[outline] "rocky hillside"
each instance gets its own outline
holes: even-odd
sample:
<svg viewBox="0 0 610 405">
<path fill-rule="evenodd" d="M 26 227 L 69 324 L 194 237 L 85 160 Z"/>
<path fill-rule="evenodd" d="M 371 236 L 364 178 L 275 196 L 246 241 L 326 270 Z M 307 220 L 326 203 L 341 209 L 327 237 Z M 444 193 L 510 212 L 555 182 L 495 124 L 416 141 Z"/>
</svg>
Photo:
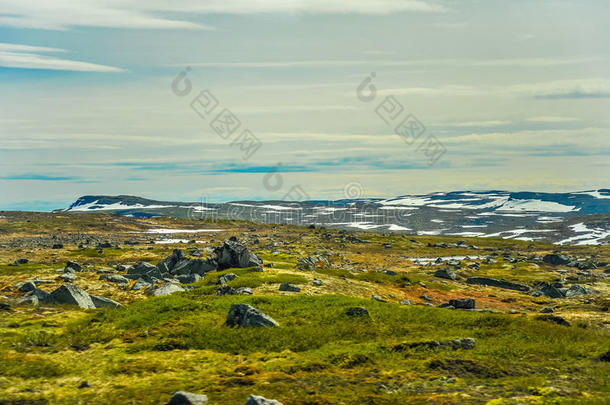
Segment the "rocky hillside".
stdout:
<svg viewBox="0 0 610 405">
<path fill-rule="evenodd" d="M 0 404 L 130 403 L 135 404 L 459 404 L 606 403 L 609 394 L 610 342 L 610 248 L 606 246 L 559 246 L 538 242 L 469 237 L 381 233 L 221 220 L 211 221 L 163 217 L 141 218 L 94 213 L 87 215 L 2 212 L 0 224 Z"/>
</svg>

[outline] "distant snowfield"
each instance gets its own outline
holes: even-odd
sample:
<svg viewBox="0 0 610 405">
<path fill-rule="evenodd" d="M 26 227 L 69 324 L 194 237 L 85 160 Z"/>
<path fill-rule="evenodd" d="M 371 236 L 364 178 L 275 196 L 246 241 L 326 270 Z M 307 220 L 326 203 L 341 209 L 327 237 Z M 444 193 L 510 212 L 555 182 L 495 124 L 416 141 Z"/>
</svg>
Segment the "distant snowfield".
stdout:
<svg viewBox="0 0 610 405">
<path fill-rule="evenodd" d="M 224 230 L 222 229 L 197 229 L 193 230 L 187 229 L 150 229 L 145 232 L 145 233 L 154 234 L 172 234 L 189 233 L 212 232 L 219 232 Z"/>
<path fill-rule="evenodd" d="M 597 229 L 592 229 L 587 226 L 583 223 L 579 223 L 568 226 L 576 233 L 582 233 L 582 235 L 578 235 L 556 242 L 560 245 L 566 244 L 587 245 L 595 245 L 600 244 L 601 241 L 610 235 L 610 231 L 596 228 Z"/>
<path fill-rule="evenodd" d="M 533 212 L 531 211 L 540 212 L 565 212 L 578 211 L 575 206 L 570 206 L 548 201 L 537 200 L 531 199 L 533 200 L 512 200 L 507 202 L 497 209 L 497 211 L 526 211 Z"/>
<path fill-rule="evenodd" d="M 170 208 L 174 206 L 160 205 L 149 205 L 135 204 L 131 205 L 119 203 L 107 204 L 100 204 L 96 201 L 93 202 L 77 206 L 69 209 L 68 211 L 73 212 L 89 212 L 93 211 L 114 210 L 134 209 L 145 208 L 149 209 L 158 208 Z"/>
<path fill-rule="evenodd" d="M 157 240 L 153 242 L 156 244 L 170 244 L 183 243 L 187 243 L 191 242 L 190 240 L 180 239 L 164 239 L 160 240 Z M 196 243 L 202 244 L 204 243 L 208 243 L 205 241 L 193 241 Z"/>
</svg>

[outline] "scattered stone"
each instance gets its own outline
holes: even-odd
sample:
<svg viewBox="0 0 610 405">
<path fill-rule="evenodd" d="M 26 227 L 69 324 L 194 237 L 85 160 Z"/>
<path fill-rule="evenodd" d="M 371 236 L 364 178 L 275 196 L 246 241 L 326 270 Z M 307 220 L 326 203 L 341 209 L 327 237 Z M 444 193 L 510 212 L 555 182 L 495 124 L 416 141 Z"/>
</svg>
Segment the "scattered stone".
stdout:
<svg viewBox="0 0 610 405">
<path fill-rule="evenodd" d="M 349 307 L 345 313 L 347 316 L 354 317 L 370 317 L 370 315 L 368 311 L 365 307 L 351 307 L 350 309 Z"/>
<path fill-rule="evenodd" d="M 449 301 L 449 305 L 452 306 L 457 309 L 474 309 L 475 307 L 475 300 L 471 298 L 462 298 L 458 299 L 452 299 Z"/>
<path fill-rule="evenodd" d="M 378 295 L 374 295 L 373 294 L 372 299 L 379 302 L 385 302 L 383 303 L 388 302 L 382 298 L 382 297 Z"/>
<path fill-rule="evenodd" d="M 591 289 L 579 284 L 573 284 L 567 289 L 565 293 L 565 297 L 572 297 L 582 295 L 587 295 L 593 293 Z"/>
<path fill-rule="evenodd" d="M 119 303 L 109 298 L 92 295 L 90 295 L 90 297 L 96 309 L 97 308 L 105 307 L 114 308 L 119 308 L 123 306 Z"/>
<path fill-rule="evenodd" d="M 170 295 L 177 292 L 182 292 L 186 290 L 177 284 L 173 283 L 167 283 L 151 291 L 150 294 L 152 296 L 165 296 Z"/>
<path fill-rule="evenodd" d="M 79 272 L 83 271 L 82 267 L 76 262 L 72 261 L 68 261 L 64 269 L 64 272 L 68 272 L 70 271 L 75 272 Z"/>
<path fill-rule="evenodd" d="M 599 360 L 603 362 L 610 362 L 610 349 L 609 351 L 599 356 L 598 359 Z"/>
<path fill-rule="evenodd" d="M 279 291 L 296 292 L 300 292 L 301 290 L 301 288 L 293 284 L 287 283 L 282 283 L 281 285 L 280 283 Z"/>
<path fill-rule="evenodd" d="M 59 243 L 57 243 L 52 245 L 52 249 L 63 249 L 63 244 Z"/>
<path fill-rule="evenodd" d="M 526 292 L 529 291 L 529 287 L 524 285 L 503 280 L 498 280 L 490 278 L 480 277 L 471 277 L 466 280 L 466 283 L 472 285 L 477 285 L 492 286 L 507 289 Z"/>
<path fill-rule="evenodd" d="M 129 279 L 121 275 L 113 274 L 102 274 L 99 278 L 99 280 L 106 280 L 110 282 L 117 283 L 125 283 L 129 282 Z"/>
<path fill-rule="evenodd" d="M 27 292 L 32 291 L 36 289 L 36 285 L 34 282 L 30 281 L 24 283 L 19 287 L 19 291 L 23 292 Z"/>
<path fill-rule="evenodd" d="M 393 276 L 397 275 L 397 272 L 390 270 L 384 270 L 384 272 L 383 273 L 387 275 Z"/>
<path fill-rule="evenodd" d="M 229 274 L 225 274 L 219 277 L 218 282 L 220 284 L 226 284 L 226 283 L 235 279 L 238 277 L 236 274 L 232 273 L 227 273 Z"/>
<path fill-rule="evenodd" d="M 563 318 L 559 316 L 553 315 L 541 315 L 536 318 L 537 319 L 552 322 L 557 324 L 560 325 L 569 327 L 570 323 Z"/>
<path fill-rule="evenodd" d="M 142 278 L 139 278 L 134 284 L 131 289 L 135 291 L 137 291 L 141 289 L 146 289 L 152 285 L 153 284 L 149 282 Z"/>
<path fill-rule="evenodd" d="M 402 305 L 410 305 L 412 304 L 410 300 L 406 299 L 402 300 L 399 303 Z"/>
<path fill-rule="evenodd" d="M 452 280 L 455 281 L 457 278 L 457 274 L 455 271 L 451 270 L 448 268 L 444 268 L 436 271 L 434 274 L 435 277 Z"/>
<path fill-rule="evenodd" d="M 56 303 L 65 304 L 77 305 L 82 308 L 89 309 L 89 308 L 93 309 L 95 306 L 92 300 L 88 294 L 77 286 L 73 284 L 64 284 L 49 294 L 49 299 Z"/>
<path fill-rule="evenodd" d="M 206 395 L 202 394 L 197 394 L 181 391 L 177 391 L 179 392 L 174 393 L 167 405 L 203 405 L 208 404 L 208 399 Z"/>
<path fill-rule="evenodd" d="M 59 278 L 65 282 L 69 282 L 68 283 L 75 281 L 78 277 L 72 272 L 67 272 L 58 276 L 58 278 Z"/>
<path fill-rule="evenodd" d="M 552 313 L 554 312 L 554 308 L 552 307 L 545 307 L 540 310 L 541 313 Z"/>
<path fill-rule="evenodd" d="M 324 285 L 323 284 L 322 280 L 316 279 L 315 278 L 312 282 L 313 287 L 314 286 L 318 286 L 317 287 Z"/>
<path fill-rule="evenodd" d="M 282 403 L 276 400 L 270 400 L 263 397 L 262 396 L 250 395 L 245 404 L 246 405 L 283 405 Z"/>
<path fill-rule="evenodd" d="M 397 345 L 393 347 L 392 351 L 403 351 L 407 349 L 427 348 L 428 349 L 445 348 L 449 348 L 453 350 L 463 349 L 466 350 L 470 350 L 475 348 L 475 338 L 458 338 L 460 339 L 441 341 L 425 341 L 409 343 L 402 343 Z"/>
<path fill-rule="evenodd" d="M 132 266 L 128 269 L 127 274 L 133 275 L 137 275 L 146 274 L 152 271 L 157 269 L 158 268 L 150 263 L 142 261 L 138 261 L 135 265 Z"/>
<path fill-rule="evenodd" d="M 226 320 L 226 325 L 232 327 L 236 326 L 243 327 L 276 327 L 280 325 L 277 322 L 267 315 L 252 306 L 245 304 L 233 304 L 231 307 Z"/>
<path fill-rule="evenodd" d="M 559 254 L 548 254 L 543 257 L 543 262 L 552 265 L 566 265 L 571 262 L 571 260 L 567 255 Z"/>
<path fill-rule="evenodd" d="M 326 257 L 322 255 L 313 255 L 303 258 L 297 259 L 297 268 L 301 270 L 315 270 L 317 266 L 323 267 L 327 267 L 330 263 Z"/>
<path fill-rule="evenodd" d="M 565 294 L 560 290 L 556 287 L 545 282 L 539 284 L 537 291 L 534 291 L 533 296 L 545 296 L 551 298 L 564 298 Z"/>
<path fill-rule="evenodd" d="M 13 262 L 12 266 L 17 266 L 21 265 L 26 264 L 30 261 L 29 260 L 25 258 L 18 258 Z"/>
<path fill-rule="evenodd" d="M 91 386 L 87 381 L 83 381 L 77 388 L 79 389 L 90 388 Z"/>
</svg>

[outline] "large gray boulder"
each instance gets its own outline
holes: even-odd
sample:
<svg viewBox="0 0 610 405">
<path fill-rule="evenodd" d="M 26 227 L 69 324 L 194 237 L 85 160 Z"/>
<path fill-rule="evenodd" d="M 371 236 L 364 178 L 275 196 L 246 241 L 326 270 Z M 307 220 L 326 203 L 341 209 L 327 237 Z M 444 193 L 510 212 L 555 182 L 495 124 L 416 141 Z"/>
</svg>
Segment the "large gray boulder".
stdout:
<svg viewBox="0 0 610 405">
<path fill-rule="evenodd" d="M 184 252 L 180 249 L 174 249 L 171 255 L 160 261 L 157 265 L 160 271 L 165 272 L 170 272 L 175 266 L 178 262 L 186 258 Z"/>
<path fill-rule="evenodd" d="M 139 261 L 128 269 L 127 274 L 132 275 L 137 275 L 146 274 L 157 269 L 157 267 L 147 262 L 141 261 Z"/>
<path fill-rule="evenodd" d="M 273 400 L 267 399 L 261 396 L 252 395 L 251 394 L 247 400 L 245 405 L 283 405 L 282 403 L 276 400 Z"/>
<path fill-rule="evenodd" d="M 175 267 L 169 272 L 172 274 L 179 275 L 198 274 L 199 276 L 203 276 L 207 273 L 213 270 L 216 270 L 217 266 L 215 262 L 207 260 L 197 259 L 183 259 L 175 265 Z"/>
<path fill-rule="evenodd" d="M 77 305 L 82 308 L 89 309 L 89 308 L 93 309 L 95 306 L 90 296 L 84 291 L 75 285 L 73 284 L 64 284 L 49 294 L 49 299 L 56 303 L 65 304 Z"/>
<path fill-rule="evenodd" d="M 231 307 L 226 320 L 226 325 L 232 327 L 236 326 L 243 327 L 276 327 L 280 325 L 277 322 L 267 315 L 247 304 L 233 304 Z"/>
<path fill-rule="evenodd" d="M 543 262 L 552 265 L 565 265 L 571 262 L 571 260 L 567 255 L 559 254 L 548 254 L 543 257 Z"/>
<path fill-rule="evenodd" d="M 457 272 L 448 268 L 438 269 L 434 274 L 434 276 L 440 278 L 447 279 L 455 281 L 457 278 Z"/>
<path fill-rule="evenodd" d="M 258 266 L 262 265 L 262 259 L 250 251 L 244 243 L 240 242 L 234 237 L 232 237 L 214 250 L 214 254 L 218 266 L 218 270 L 223 270 L 229 268 L 244 268 Z"/>
<path fill-rule="evenodd" d="M 471 298 L 461 298 L 457 299 L 451 299 L 448 304 L 456 309 L 474 309 L 475 307 L 475 300 Z"/>
<path fill-rule="evenodd" d="M 294 292 L 300 292 L 301 290 L 301 288 L 293 284 L 289 283 L 281 283 L 279 287 L 279 291 Z"/>
<path fill-rule="evenodd" d="M 179 392 L 174 393 L 167 405 L 203 405 L 208 404 L 208 399 L 206 395 L 202 394 L 197 394 L 181 391 L 177 391 Z"/>
<path fill-rule="evenodd" d="M 107 307 L 112 308 L 119 308 L 123 306 L 119 303 L 109 298 L 92 295 L 90 295 L 90 297 L 96 309 L 97 308 Z"/>
</svg>

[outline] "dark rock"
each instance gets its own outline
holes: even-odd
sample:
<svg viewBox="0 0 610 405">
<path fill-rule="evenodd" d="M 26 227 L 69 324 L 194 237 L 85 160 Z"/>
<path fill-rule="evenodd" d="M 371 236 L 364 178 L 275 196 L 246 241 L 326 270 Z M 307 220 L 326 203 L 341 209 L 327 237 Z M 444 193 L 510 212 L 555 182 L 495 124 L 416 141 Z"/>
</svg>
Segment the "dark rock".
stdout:
<svg viewBox="0 0 610 405">
<path fill-rule="evenodd" d="M 565 295 L 567 297 L 571 297 L 590 294 L 592 293 L 592 290 L 582 285 L 577 284 L 573 284 L 566 290 Z"/>
<path fill-rule="evenodd" d="M 170 273 L 178 275 L 191 274 L 197 274 L 203 276 L 207 273 L 213 270 L 217 270 L 217 265 L 214 261 L 198 259 L 183 259 L 176 264 L 170 271 Z"/>
<path fill-rule="evenodd" d="M 301 288 L 293 284 L 287 283 L 281 283 L 279 287 L 279 291 L 296 292 L 300 292 L 301 290 Z"/>
<path fill-rule="evenodd" d="M 252 327 L 276 327 L 280 325 L 277 322 L 267 315 L 247 304 L 233 304 L 227 316 L 226 323 L 227 326 Z"/>
<path fill-rule="evenodd" d="M 19 291 L 23 292 L 27 292 L 32 291 L 36 289 L 36 285 L 34 282 L 30 281 L 24 283 L 19 287 Z"/>
<path fill-rule="evenodd" d="M 323 284 L 322 280 L 316 279 L 315 278 L 312 282 L 312 286 L 313 285 L 318 287 L 323 285 Z"/>
<path fill-rule="evenodd" d="M 90 388 L 91 386 L 87 381 L 83 381 L 77 388 L 79 389 Z"/>
<path fill-rule="evenodd" d="M 30 261 L 29 260 L 25 258 L 18 258 L 13 262 L 13 266 L 17 266 L 21 265 L 26 264 Z"/>
<path fill-rule="evenodd" d="M 229 268 L 244 268 L 258 266 L 262 265 L 262 260 L 248 249 L 244 243 L 240 242 L 234 237 L 233 237 L 214 250 L 214 254 L 220 271 Z"/>
<path fill-rule="evenodd" d="M 246 405 L 283 405 L 282 403 L 276 400 L 270 400 L 263 397 L 262 396 L 250 395 L 245 404 Z"/>
<path fill-rule="evenodd" d="M 236 294 L 239 295 L 252 295 L 252 289 L 248 287 L 239 287 L 235 289 Z"/>
<path fill-rule="evenodd" d="M 554 308 L 552 307 L 545 307 L 540 310 L 541 313 L 552 313 L 554 312 Z"/>
<path fill-rule="evenodd" d="M 402 343 L 397 345 L 393 347 L 392 351 L 403 351 L 407 349 L 428 348 L 426 349 L 447 348 L 454 350 L 462 349 L 466 350 L 470 350 L 475 348 L 475 339 L 471 338 L 458 338 L 460 339 L 441 341 L 425 341 L 409 343 Z"/>
<path fill-rule="evenodd" d="M 603 362 L 610 362 L 610 349 L 609 351 L 599 356 L 598 359 L 599 360 Z"/>
<path fill-rule="evenodd" d="M 146 280 L 142 278 L 139 278 L 134 284 L 131 289 L 135 291 L 142 289 L 145 289 L 151 286 L 152 286 L 153 283 L 149 282 Z"/>
<path fill-rule="evenodd" d="M 442 279 L 456 280 L 457 276 L 456 272 L 447 268 L 443 268 L 436 271 L 434 274 L 435 277 L 444 278 Z"/>
<path fill-rule="evenodd" d="M 349 307 L 345 313 L 347 316 L 354 317 L 370 317 L 369 313 L 367 309 L 363 307 L 351 307 L 350 309 Z"/>
<path fill-rule="evenodd" d="M 529 291 L 529 287 L 524 285 L 507 281 L 502 280 L 498 280 L 490 278 L 480 277 L 471 277 L 466 280 L 466 283 L 472 285 L 477 285 L 492 286 L 507 289 L 521 291 L 525 292 Z"/>
<path fill-rule="evenodd" d="M 567 255 L 559 254 L 548 254 L 543 257 L 543 262 L 552 265 L 567 265 L 571 261 L 569 257 Z"/>
<path fill-rule="evenodd" d="M 68 261 L 64 269 L 65 272 L 71 271 L 75 272 L 79 272 L 83 271 L 82 267 L 76 262 L 72 261 Z"/>
<path fill-rule="evenodd" d="M 96 309 L 97 308 L 105 307 L 114 308 L 119 308 L 123 306 L 119 303 L 109 298 L 92 295 L 90 295 L 90 297 Z"/>
<path fill-rule="evenodd" d="M 206 395 L 201 394 L 197 394 L 186 392 L 179 391 L 174 393 L 167 405 L 203 405 L 208 404 L 208 399 Z"/>
<path fill-rule="evenodd" d="M 457 309 L 474 309 L 475 307 L 475 300 L 471 298 L 462 298 L 458 299 L 452 299 L 449 301 L 449 305 L 452 306 Z"/>
<path fill-rule="evenodd" d="M 51 298 L 49 293 L 41 289 L 37 288 L 27 293 L 26 296 L 32 296 L 37 298 L 39 302 L 52 303 L 53 299 Z"/>
<path fill-rule="evenodd" d="M 390 270 L 384 270 L 384 272 L 383 273 L 387 275 L 394 276 L 398 274 L 394 271 Z"/>
<path fill-rule="evenodd" d="M 237 278 L 238 277 L 236 274 L 232 273 L 228 273 L 219 277 L 218 282 L 220 284 L 225 284 Z"/>
<path fill-rule="evenodd" d="M 88 294 L 77 286 L 73 284 L 64 284 L 49 294 L 49 299 L 56 303 L 65 304 L 77 305 L 82 308 L 96 308 L 92 300 Z"/>
<path fill-rule="evenodd" d="M 142 261 L 139 261 L 128 269 L 127 274 L 134 275 L 138 275 L 145 274 L 149 273 L 149 272 L 157 269 L 158 268 L 150 263 Z"/>
<path fill-rule="evenodd" d="M 552 322 L 557 324 L 560 325 L 569 327 L 570 323 L 568 322 L 563 318 L 559 316 L 553 315 L 541 315 L 536 318 L 537 319 Z"/>
<path fill-rule="evenodd" d="M 551 298 L 564 298 L 565 296 L 563 292 L 557 288 L 549 284 L 544 282 L 544 283 L 539 284 L 537 292 L 541 295 L 544 296 Z"/>
<path fill-rule="evenodd" d="M 52 245 L 52 249 L 63 249 L 63 244 L 59 243 L 57 243 Z"/>
</svg>

